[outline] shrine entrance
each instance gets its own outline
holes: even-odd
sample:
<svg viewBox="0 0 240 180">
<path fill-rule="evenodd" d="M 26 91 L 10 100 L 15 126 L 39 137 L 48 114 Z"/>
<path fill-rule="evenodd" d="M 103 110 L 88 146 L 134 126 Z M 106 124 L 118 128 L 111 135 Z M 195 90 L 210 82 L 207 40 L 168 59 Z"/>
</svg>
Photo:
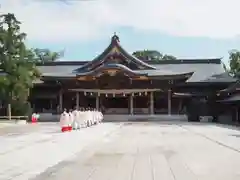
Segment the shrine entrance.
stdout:
<svg viewBox="0 0 240 180">
<path fill-rule="evenodd" d="M 129 114 L 129 97 L 127 96 L 120 96 L 114 97 L 111 95 L 107 95 L 107 98 L 106 95 L 101 95 L 100 98 L 100 106 L 103 112 L 103 113 L 108 114 Z"/>
</svg>

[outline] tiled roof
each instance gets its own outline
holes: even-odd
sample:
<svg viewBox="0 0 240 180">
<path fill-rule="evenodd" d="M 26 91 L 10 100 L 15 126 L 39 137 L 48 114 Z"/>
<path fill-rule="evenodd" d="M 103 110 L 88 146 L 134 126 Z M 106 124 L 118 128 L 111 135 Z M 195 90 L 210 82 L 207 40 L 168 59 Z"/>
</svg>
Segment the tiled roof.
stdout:
<svg viewBox="0 0 240 180">
<path fill-rule="evenodd" d="M 193 76 L 187 81 L 190 82 L 196 82 L 203 81 L 216 75 L 224 73 L 225 71 L 221 63 L 221 59 L 199 59 L 193 60 L 195 59 L 189 59 L 191 60 L 186 60 L 162 61 L 156 62 L 150 61 L 149 64 L 154 64 L 154 67 L 156 67 L 156 70 L 145 70 L 148 74 L 153 76 L 162 75 L 165 73 L 170 74 L 181 74 L 185 73 L 194 72 Z M 83 62 L 79 61 L 75 61 L 73 62 L 59 62 L 47 63 L 44 65 L 38 66 L 38 67 L 40 71 L 44 75 L 48 75 L 52 74 L 54 77 L 54 74 L 64 76 L 70 74 L 71 74 L 78 68 L 82 66 Z"/>
</svg>

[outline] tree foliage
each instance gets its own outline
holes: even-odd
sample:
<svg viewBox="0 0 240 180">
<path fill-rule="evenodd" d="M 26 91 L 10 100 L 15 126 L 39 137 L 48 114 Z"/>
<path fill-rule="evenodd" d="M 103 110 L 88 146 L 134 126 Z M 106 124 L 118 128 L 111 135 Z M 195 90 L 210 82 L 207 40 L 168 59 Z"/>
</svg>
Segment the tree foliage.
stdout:
<svg viewBox="0 0 240 180">
<path fill-rule="evenodd" d="M 32 50 L 34 57 L 35 58 L 37 62 L 43 63 L 47 62 L 51 62 L 55 61 L 64 55 L 64 52 L 63 51 L 57 52 L 53 52 L 48 49 L 43 49 L 37 48 Z"/>
<path fill-rule="evenodd" d="M 20 22 L 16 18 L 14 14 L 7 13 L 9 14 L 4 14 L 0 16 L 0 68 L 1 72 L 0 81 L 0 92 L 1 100 L 8 104 L 18 104 L 17 106 L 18 108 L 21 107 L 19 104 L 26 105 L 27 103 L 30 88 L 32 88 L 34 80 L 38 78 L 40 74 L 35 65 L 34 55 L 31 50 L 27 49 L 25 42 L 26 34 L 20 31 Z"/>
<path fill-rule="evenodd" d="M 240 72 L 240 51 L 236 50 L 231 50 L 229 53 L 229 65 L 230 69 L 228 70 L 230 74 L 234 76 L 234 77 L 239 76 Z"/>
<path fill-rule="evenodd" d="M 142 60 L 152 60 L 156 61 L 167 60 L 176 60 L 176 57 L 175 57 L 171 55 L 163 54 L 155 50 L 139 50 L 141 51 L 137 51 L 133 52 L 133 55 L 138 58 Z"/>
</svg>

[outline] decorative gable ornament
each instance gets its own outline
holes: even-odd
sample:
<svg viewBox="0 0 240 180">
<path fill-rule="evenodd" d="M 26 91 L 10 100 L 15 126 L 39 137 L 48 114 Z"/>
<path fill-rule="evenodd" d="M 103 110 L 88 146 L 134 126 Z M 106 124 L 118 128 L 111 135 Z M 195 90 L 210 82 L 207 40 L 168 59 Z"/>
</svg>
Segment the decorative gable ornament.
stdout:
<svg viewBox="0 0 240 180">
<path fill-rule="evenodd" d="M 113 47 L 111 51 L 108 53 L 112 55 L 113 54 L 120 54 L 120 53 L 119 49 L 115 46 L 116 47 Z"/>
</svg>

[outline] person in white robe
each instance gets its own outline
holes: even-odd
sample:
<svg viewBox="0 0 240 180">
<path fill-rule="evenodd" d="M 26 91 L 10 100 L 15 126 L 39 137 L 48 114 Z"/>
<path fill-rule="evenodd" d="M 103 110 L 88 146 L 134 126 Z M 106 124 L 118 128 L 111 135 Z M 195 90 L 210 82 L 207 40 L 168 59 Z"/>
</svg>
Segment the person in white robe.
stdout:
<svg viewBox="0 0 240 180">
<path fill-rule="evenodd" d="M 83 107 L 82 110 L 80 112 L 80 119 L 82 120 L 80 120 L 83 127 L 87 127 L 87 112 Z"/>
<path fill-rule="evenodd" d="M 73 118 L 72 126 L 73 130 L 75 130 L 80 129 L 79 120 L 78 122 L 79 114 L 77 108 L 74 108 L 76 109 L 72 112 Z"/>
<path fill-rule="evenodd" d="M 101 123 L 101 116 L 100 111 L 97 111 L 97 118 L 98 124 Z"/>
<path fill-rule="evenodd" d="M 85 113 L 86 115 L 85 110 L 84 108 L 81 108 L 79 112 L 78 110 L 79 116 L 79 123 L 83 129 L 84 128 L 85 128 L 87 124 L 86 123 L 86 117 Z"/>
<path fill-rule="evenodd" d="M 73 112 L 71 108 L 69 111 L 69 118 L 70 116 L 69 121 L 69 125 L 71 126 L 74 120 Z"/>
<path fill-rule="evenodd" d="M 91 125 L 94 125 L 94 112 L 92 108 L 90 110 L 90 115 Z"/>
<path fill-rule="evenodd" d="M 86 112 L 86 116 L 87 126 L 90 127 L 91 125 L 91 120 L 92 116 L 91 113 L 90 108 L 87 108 Z"/>
<path fill-rule="evenodd" d="M 63 112 L 60 116 L 60 121 L 61 131 L 64 132 L 69 131 L 69 114 L 68 114 L 66 109 L 65 108 Z"/>
<path fill-rule="evenodd" d="M 99 111 L 99 122 L 102 123 L 103 117 L 103 115 L 101 111 Z"/>
<path fill-rule="evenodd" d="M 93 118 L 92 122 L 93 120 L 93 125 L 96 125 L 97 123 L 96 111 L 95 107 L 92 111 L 92 120 Z"/>
<path fill-rule="evenodd" d="M 95 123 L 98 124 L 99 124 L 99 114 L 97 109 L 96 108 L 94 112 L 95 116 Z"/>
</svg>

